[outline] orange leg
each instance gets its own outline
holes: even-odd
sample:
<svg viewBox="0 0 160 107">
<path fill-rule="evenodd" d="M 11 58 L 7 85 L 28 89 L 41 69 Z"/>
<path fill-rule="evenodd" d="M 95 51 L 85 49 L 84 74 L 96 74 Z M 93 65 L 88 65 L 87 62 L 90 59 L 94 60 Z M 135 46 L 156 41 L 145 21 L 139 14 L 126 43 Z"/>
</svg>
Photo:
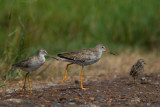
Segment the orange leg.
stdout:
<svg viewBox="0 0 160 107">
<path fill-rule="evenodd" d="M 24 85 L 22 89 L 25 91 L 26 89 L 25 90 L 26 86 L 25 88 L 26 80 L 27 77 L 29 73 L 30 72 L 26 73 Z"/>
<path fill-rule="evenodd" d="M 88 89 L 90 88 L 83 88 L 83 84 L 82 80 L 83 74 L 83 68 L 82 66 L 81 73 L 81 89 L 85 90 Z"/>
<path fill-rule="evenodd" d="M 70 65 L 73 63 L 69 63 L 71 64 L 67 64 L 66 68 L 66 72 L 64 77 L 62 81 L 63 85 L 65 80 L 66 80 L 67 74 L 67 70 L 69 66 Z"/>
<path fill-rule="evenodd" d="M 28 74 L 28 78 L 30 90 L 30 94 L 32 94 L 31 85 L 30 80 L 30 76 Z"/>
</svg>

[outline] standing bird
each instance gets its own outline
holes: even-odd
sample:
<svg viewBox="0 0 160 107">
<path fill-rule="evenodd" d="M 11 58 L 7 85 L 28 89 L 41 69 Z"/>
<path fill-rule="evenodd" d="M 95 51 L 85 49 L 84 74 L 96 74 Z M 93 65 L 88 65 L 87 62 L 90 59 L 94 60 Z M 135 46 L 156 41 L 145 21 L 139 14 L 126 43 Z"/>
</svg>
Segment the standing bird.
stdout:
<svg viewBox="0 0 160 107">
<path fill-rule="evenodd" d="M 134 79 L 134 84 L 137 77 L 138 79 L 138 76 L 142 74 L 143 71 L 144 73 L 144 70 L 143 65 L 146 64 L 143 59 L 139 59 L 132 67 L 130 71 L 130 77 L 131 75 Z"/>
<path fill-rule="evenodd" d="M 45 56 L 48 56 L 53 57 L 49 55 L 45 50 L 41 49 L 39 50 L 38 50 L 37 54 L 33 56 L 27 58 L 18 63 L 11 65 L 14 67 L 19 68 L 24 71 L 27 72 L 25 78 L 23 89 L 25 92 L 25 88 L 27 87 L 25 87 L 26 81 L 27 75 L 28 77 L 29 84 L 30 90 L 30 95 L 32 93 L 31 89 L 30 78 L 29 74 L 33 71 L 37 70 L 38 68 L 42 66 L 45 62 Z"/>
<path fill-rule="evenodd" d="M 61 58 L 57 59 L 57 60 L 62 61 L 69 62 L 71 63 L 67 64 L 66 68 L 66 72 L 64 77 L 62 81 L 63 84 L 66 79 L 67 74 L 67 70 L 69 66 L 69 65 L 76 64 L 81 66 L 82 67 L 81 72 L 81 89 L 87 89 L 89 88 L 84 88 L 82 82 L 83 70 L 84 66 L 90 65 L 97 62 L 98 61 L 99 61 L 102 55 L 102 52 L 105 51 L 108 53 L 115 55 L 115 54 L 107 50 L 106 50 L 105 46 L 104 46 L 101 44 L 98 45 L 94 48 L 85 49 L 73 52 L 67 52 L 58 54 L 57 56 Z"/>
</svg>

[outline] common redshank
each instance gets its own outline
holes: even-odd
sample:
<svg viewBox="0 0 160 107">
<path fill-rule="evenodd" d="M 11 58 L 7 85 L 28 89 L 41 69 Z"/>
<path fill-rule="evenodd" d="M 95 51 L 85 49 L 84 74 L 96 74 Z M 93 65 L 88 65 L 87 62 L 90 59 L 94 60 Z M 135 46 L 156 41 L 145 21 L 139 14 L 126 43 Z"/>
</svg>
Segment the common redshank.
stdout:
<svg viewBox="0 0 160 107">
<path fill-rule="evenodd" d="M 143 65 L 146 64 L 143 59 L 139 59 L 132 67 L 130 71 L 130 77 L 131 75 L 134 79 L 134 84 L 136 79 L 136 78 L 144 72 L 144 68 Z"/>
<path fill-rule="evenodd" d="M 71 63 L 67 64 L 66 68 L 66 72 L 64 77 L 62 81 L 63 84 L 66 79 L 67 74 L 67 70 L 69 66 L 69 65 L 76 64 L 81 66 L 82 67 L 81 70 L 81 89 L 87 89 L 89 88 L 84 88 L 83 85 L 82 80 L 83 74 L 83 70 L 84 66 L 90 65 L 97 62 L 98 61 L 99 61 L 102 55 L 102 52 L 105 51 L 108 53 L 115 55 L 115 54 L 107 50 L 106 50 L 105 46 L 104 46 L 101 44 L 98 45 L 94 48 L 85 49 L 73 52 L 67 52 L 58 54 L 57 56 L 61 58 L 57 58 L 57 60 L 62 61 L 69 62 Z"/>
<path fill-rule="evenodd" d="M 18 63 L 11 65 L 14 67 L 19 68 L 24 71 L 27 72 L 25 78 L 23 89 L 25 91 L 26 86 L 25 88 L 26 80 L 26 79 L 28 75 L 28 79 L 30 90 L 30 95 L 32 93 L 30 80 L 30 76 L 29 75 L 31 72 L 36 70 L 45 63 L 45 56 L 49 56 L 53 58 L 55 58 L 51 56 L 43 49 L 39 49 L 41 50 L 38 50 L 37 54 L 33 56 L 27 58 Z"/>
</svg>

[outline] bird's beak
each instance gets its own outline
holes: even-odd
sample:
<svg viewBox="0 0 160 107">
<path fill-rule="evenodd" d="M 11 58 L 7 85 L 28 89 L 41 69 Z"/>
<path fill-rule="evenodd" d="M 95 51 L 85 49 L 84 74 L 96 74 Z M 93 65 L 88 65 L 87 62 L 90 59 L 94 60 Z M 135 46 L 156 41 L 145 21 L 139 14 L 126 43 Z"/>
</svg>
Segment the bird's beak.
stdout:
<svg viewBox="0 0 160 107">
<path fill-rule="evenodd" d="M 51 57 L 52 57 L 52 56 L 48 54 L 45 56 Z"/>
<path fill-rule="evenodd" d="M 47 56 L 57 60 L 57 58 L 53 57 L 53 56 L 48 54 Z"/>
<path fill-rule="evenodd" d="M 108 53 L 113 55 L 117 55 L 116 54 L 107 50 L 105 51 Z"/>
<path fill-rule="evenodd" d="M 47 56 L 52 58 L 53 56 L 48 54 Z"/>
<path fill-rule="evenodd" d="M 145 61 L 144 64 L 146 64 Z"/>
</svg>

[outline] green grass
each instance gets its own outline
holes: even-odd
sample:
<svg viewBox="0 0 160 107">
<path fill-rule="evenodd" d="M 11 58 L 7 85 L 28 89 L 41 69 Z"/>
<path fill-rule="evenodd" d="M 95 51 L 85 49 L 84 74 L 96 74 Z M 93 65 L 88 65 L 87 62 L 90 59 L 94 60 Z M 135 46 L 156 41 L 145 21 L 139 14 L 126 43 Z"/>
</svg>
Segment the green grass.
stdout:
<svg viewBox="0 0 160 107">
<path fill-rule="evenodd" d="M 160 49 L 160 11 L 160 0 L 96 0 L 1 0 L 0 3 L 0 55 L 4 57 L 0 58 L 1 63 L 0 68 L 3 72 L 1 74 L 12 69 L 8 66 L 15 62 L 19 61 L 23 58 L 32 54 L 36 52 L 37 49 L 42 48 L 46 49 L 48 53 L 55 54 L 62 51 L 71 51 L 80 49 L 84 48 L 93 47 L 97 44 L 101 43 L 105 45 L 110 49 L 115 50 L 119 50 L 123 49 L 127 47 L 133 48 L 142 48 L 147 50 Z"/>
</svg>

